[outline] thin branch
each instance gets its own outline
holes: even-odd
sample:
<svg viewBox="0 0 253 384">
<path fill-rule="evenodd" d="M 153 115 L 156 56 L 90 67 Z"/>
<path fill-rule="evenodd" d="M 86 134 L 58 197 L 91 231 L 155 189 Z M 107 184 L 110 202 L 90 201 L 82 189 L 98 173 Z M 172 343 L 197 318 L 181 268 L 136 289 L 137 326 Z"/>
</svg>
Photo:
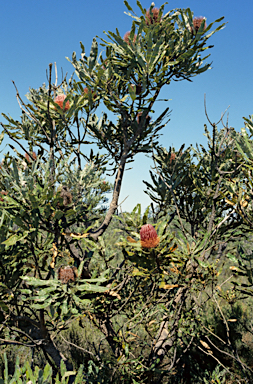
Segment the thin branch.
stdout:
<svg viewBox="0 0 253 384">
<path fill-rule="evenodd" d="M 96 357 L 97 360 L 100 361 L 102 360 L 97 356 L 91 352 L 71 342 L 70 342 L 63 337 L 61 333 L 60 336 L 67 344 L 68 344 L 75 347 L 76 348 L 83 351 L 84 352 L 89 354 L 95 357 Z"/>
</svg>

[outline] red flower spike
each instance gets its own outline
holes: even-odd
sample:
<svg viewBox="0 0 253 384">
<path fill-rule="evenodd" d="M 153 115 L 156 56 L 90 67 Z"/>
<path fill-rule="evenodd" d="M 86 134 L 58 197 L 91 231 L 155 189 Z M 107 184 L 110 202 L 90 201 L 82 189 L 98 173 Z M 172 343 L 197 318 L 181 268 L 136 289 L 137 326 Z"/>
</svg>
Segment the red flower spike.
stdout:
<svg viewBox="0 0 253 384">
<path fill-rule="evenodd" d="M 59 105 L 60 108 L 63 109 L 63 103 L 66 98 L 66 95 L 62 94 L 58 95 L 55 99 L 54 102 Z M 65 105 L 64 111 L 66 111 L 70 108 L 70 104 L 68 100 Z"/>
<path fill-rule="evenodd" d="M 157 246 L 159 244 L 160 240 L 154 227 L 150 224 L 146 224 L 144 225 L 143 225 L 140 231 L 141 244 L 142 248 L 153 248 Z"/>
</svg>

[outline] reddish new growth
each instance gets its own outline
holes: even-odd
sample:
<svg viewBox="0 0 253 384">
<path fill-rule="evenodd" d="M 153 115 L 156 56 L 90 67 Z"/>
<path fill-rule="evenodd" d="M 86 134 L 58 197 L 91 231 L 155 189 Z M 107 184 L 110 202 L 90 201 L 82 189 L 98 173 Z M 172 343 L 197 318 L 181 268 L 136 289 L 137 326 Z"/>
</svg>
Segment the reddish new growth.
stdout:
<svg viewBox="0 0 253 384">
<path fill-rule="evenodd" d="M 136 117 L 138 124 L 139 124 L 141 120 L 142 112 L 140 112 L 137 114 L 137 119 Z M 147 124 L 149 124 L 151 119 L 151 118 L 148 114 L 146 117 Z"/>
<path fill-rule="evenodd" d="M 201 16 L 199 17 L 194 17 L 193 22 L 194 29 L 197 33 L 199 29 L 204 19 L 205 20 L 205 18 Z M 207 26 L 206 22 L 205 21 L 204 29 L 205 30 Z"/>
<path fill-rule="evenodd" d="M 9 193 L 3 190 L 0 192 L 1 195 L 6 195 Z M 0 196 L 0 201 L 4 201 L 5 200 L 1 197 Z"/>
<path fill-rule="evenodd" d="M 160 240 L 154 227 L 150 224 L 146 224 L 144 225 L 143 225 L 140 231 L 141 244 L 142 248 L 153 248 L 157 246 L 159 244 Z"/>
<path fill-rule="evenodd" d="M 175 161 L 176 156 L 177 155 L 173 152 L 172 151 L 170 158 L 170 164 L 174 159 Z"/>
<path fill-rule="evenodd" d="M 26 160 L 30 163 L 32 161 L 30 156 L 26 153 L 25 156 Z M 36 152 L 33 151 L 32 156 L 33 160 L 36 160 L 37 158 Z"/>
<path fill-rule="evenodd" d="M 61 280 L 62 283 L 65 284 L 71 281 L 75 281 L 77 276 L 77 268 L 75 267 L 66 266 L 64 267 L 60 267 L 58 270 L 58 279 Z"/>
<path fill-rule="evenodd" d="M 55 99 L 54 102 L 59 105 L 60 108 L 63 109 L 63 105 L 65 98 L 66 100 L 66 95 L 62 94 L 58 95 Z M 68 100 L 65 105 L 64 111 L 66 111 L 70 108 L 70 104 Z"/>
<path fill-rule="evenodd" d="M 129 39 L 130 35 L 131 32 L 129 31 L 125 33 L 123 40 L 129 45 L 130 45 Z M 136 41 L 137 35 L 135 34 L 132 42 L 135 43 Z"/>
<path fill-rule="evenodd" d="M 146 20 L 145 18 L 146 25 L 150 25 L 158 23 L 160 23 L 162 16 L 159 17 L 159 10 L 158 8 L 154 8 L 150 11 L 151 10 L 147 10 L 146 15 Z"/>
<path fill-rule="evenodd" d="M 84 89 L 84 94 L 87 95 L 88 95 L 89 91 L 89 90 L 86 86 Z M 93 90 L 91 90 L 91 92 L 94 99 L 96 96 L 96 92 L 95 94 Z"/>
</svg>

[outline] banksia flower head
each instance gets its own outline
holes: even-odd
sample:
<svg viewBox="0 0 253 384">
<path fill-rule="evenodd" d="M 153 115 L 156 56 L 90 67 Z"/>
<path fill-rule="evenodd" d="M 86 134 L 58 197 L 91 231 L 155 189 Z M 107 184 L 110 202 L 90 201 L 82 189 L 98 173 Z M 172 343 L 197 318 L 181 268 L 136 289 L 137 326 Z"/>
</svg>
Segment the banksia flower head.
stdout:
<svg viewBox="0 0 253 384">
<path fill-rule="evenodd" d="M 131 32 L 129 31 L 125 33 L 123 40 L 129 45 L 130 45 L 129 39 L 130 35 Z M 136 41 L 137 35 L 135 34 L 133 39 L 133 43 L 137 42 Z"/>
<path fill-rule="evenodd" d="M 160 240 L 154 227 L 150 224 L 146 224 L 144 225 L 143 225 L 140 231 L 141 244 L 142 248 L 153 248 L 157 246 L 159 244 Z"/>
<path fill-rule="evenodd" d="M 63 109 L 63 103 L 66 98 L 66 95 L 62 94 L 58 95 L 55 99 L 54 102 L 59 105 L 60 108 Z M 66 111 L 70 108 L 70 104 L 68 100 L 65 105 L 64 111 Z"/>
<path fill-rule="evenodd" d="M 77 268 L 75 267 L 66 266 L 64 267 L 60 267 L 58 270 L 58 279 L 61 280 L 62 283 L 65 284 L 71 281 L 75 281 L 77 276 Z"/>
<path fill-rule="evenodd" d="M 158 23 L 160 23 L 160 22 L 162 18 L 161 15 L 159 18 L 159 8 L 153 8 L 150 12 L 150 10 L 147 10 L 146 15 L 146 20 L 145 18 L 146 25 L 150 25 Z"/>
<path fill-rule="evenodd" d="M 205 20 L 205 18 L 201 16 L 199 17 L 194 17 L 193 21 L 193 25 L 196 32 L 198 32 L 199 29 L 204 19 Z M 205 30 L 207 26 L 206 22 L 205 21 L 204 29 Z M 193 30 L 192 32 L 194 32 Z"/>
</svg>

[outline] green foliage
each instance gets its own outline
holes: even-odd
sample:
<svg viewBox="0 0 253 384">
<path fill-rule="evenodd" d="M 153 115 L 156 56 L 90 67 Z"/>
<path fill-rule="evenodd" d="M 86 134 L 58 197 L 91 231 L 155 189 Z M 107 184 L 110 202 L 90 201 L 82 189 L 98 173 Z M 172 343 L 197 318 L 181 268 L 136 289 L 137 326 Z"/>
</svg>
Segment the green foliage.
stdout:
<svg viewBox="0 0 253 384">
<path fill-rule="evenodd" d="M 8 373 L 8 363 L 7 358 L 5 353 L 4 357 L 5 365 L 4 374 L 4 378 L 0 380 L 0 384 L 53 384 L 68 384 L 70 376 L 76 373 L 74 372 L 67 371 L 65 366 L 62 360 L 60 374 L 60 379 L 58 374 L 56 378 L 53 382 L 53 374 L 52 369 L 48 363 L 43 370 L 37 366 L 32 370 L 28 362 L 23 366 L 20 367 L 19 358 L 17 358 L 15 366 L 15 371 L 11 379 Z M 80 384 L 85 382 L 83 376 L 83 368 L 84 367 L 80 366 L 75 379 L 74 384 Z"/>
</svg>

